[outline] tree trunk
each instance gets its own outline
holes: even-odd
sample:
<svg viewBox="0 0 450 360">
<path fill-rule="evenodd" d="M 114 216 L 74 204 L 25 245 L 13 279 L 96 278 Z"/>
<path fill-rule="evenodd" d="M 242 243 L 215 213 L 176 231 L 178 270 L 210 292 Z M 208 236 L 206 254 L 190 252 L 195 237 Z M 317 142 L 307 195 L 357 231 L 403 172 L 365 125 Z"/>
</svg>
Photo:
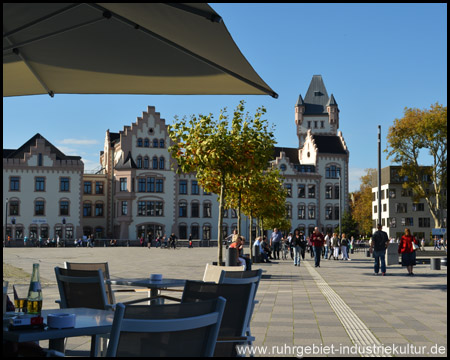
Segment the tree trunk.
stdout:
<svg viewBox="0 0 450 360">
<path fill-rule="evenodd" d="M 253 244 L 252 233 L 252 221 L 253 221 L 252 217 L 252 213 L 250 211 L 249 221 L 250 225 L 249 226 L 249 237 L 248 241 L 249 245 L 250 259 L 253 259 L 253 250 L 252 242 Z"/>
<path fill-rule="evenodd" d="M 222 176 L 219 200 L 219 209 L 218 230 L 218 265 L 221 266 L 223 257 L 222 245 L 223 239 L 222 229 L 223 219 L 224 196 L 225 188 L 225 176 Z"/>
<path fill-rule="evenodd" d="M 237 217 L 238 221 L 237 226 L 237 230 L 239 235 L 242 235 L 241 228 L 241 193 L 242 195 L 241 191 L 239 191 L 238 200 Z"/>
</svg>

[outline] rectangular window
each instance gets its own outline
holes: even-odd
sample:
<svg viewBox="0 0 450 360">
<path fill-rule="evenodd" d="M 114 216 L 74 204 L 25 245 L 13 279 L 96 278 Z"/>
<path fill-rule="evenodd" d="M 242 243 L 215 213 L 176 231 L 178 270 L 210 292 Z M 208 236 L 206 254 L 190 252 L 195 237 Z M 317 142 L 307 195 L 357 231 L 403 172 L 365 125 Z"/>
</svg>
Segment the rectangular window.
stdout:
<svg viewBox="0 0 450 360">
<path fill-rule="evenodd" d="M 315 185 L 308 185 L 308 198 L 315 198 Z"/>
<path fill-rule="evenodd" d="M 150 216 L 155 216 L 155 202 L 153 201 L 147 201 L 147 214 L 145 215 Z"/>
<path fill-rule="evenodd" d="M 419 218 L 418 221 L 419 221 L 419 225 L 417 226 L 421 227 L 430 228 L 431 226 L 430 218 Z"/>
<path fill-rule="evenodd" d="M 84 184 L 84 194 L 92 194 L 92 182 L 90 181 L 85 181 Z"/>
<path fill-rule="evenodd" d="M 338 220 L 340 215 L 339 216 L 340 210 L 339 206 L 335 206 L 334 211 L 335 215 L 335 219 Z"/>
<path fill-rule="evenodd" d="M 395 209 L 396 213 L 407 213 L 407 204 L 405 203 L 396 203 L 395 205 Z"/>
<path fill-rule="evenodd" d="M 91 203 L 87 203 L 83 204 L 83 216 L 86 217 L 91 217 L 92 215 L 92 207 Z"/>
<path fill-rule="evenodd" d="M 199 195 L 199 190 L 198 181 L 194 180 L 193 180 L 191 184 L 191 194 L 194 195 Z"/>
<path fill-rule="evenodd" d="M 127 215 L 128 213 L 128 206 L 127 201 L 122 201 L 121 204 L 121 214 L 123 215 Z"/>
<path fill-rule="evenodd" d="M 414 203 L 412 206 L 412 210 L 413 212 L 424 211 L 425 209 L 424 203 Z"/>
<path fill-rule="evenodd" d="M 9 215 L 11 216 L 15 216 L 19 215 L 19 201 L 10 201 L 8 202 L 9 206 Z"/>
<path fill-rule="evenodd" d="M 11 177 L 10 180 L 10 191 L 20 191 L 20 177 Z"/>
<path fill-rule="evenodd" d="M 308 208 L 308 218 L 311 219 L 315 219 L 315 207 L 314 205 L 310 205 Z"/>
<path fill-rule="evenodd" d="M 103 217 L 103 204 L 101 203 L 97 203 L 99 204 L 95 204 L 95 216 L 98 217 Z"/>
<path fill-rule="evenodd" d="M 151 177 L 148 177 L 147 180 L 147 192 L 155 192 L 155 178 Z"/>
<path fill-rule="evenodd" d="M 328 220 L 332 220 L 332 216 L 333 210 L 332 206 L 326 206 L 325 211 L 325 219 Z"/>
<path fill-rule="evenodd" d="M 156 179 L 156 192 L 159 193 L 163 193 L 163 179 Z"/>
<path fill-rule="evenodd" d="M 139 201 L 138 204 L 138 216 L 145 216 L 146 214 L 146 202 L 144 201 Z"/>
<path fill-rule="evenodd" d="M 287 192 L 287 197 L 290 197 L 288 198 L 292 197 L 292 184 L 284 184 L 284 187 Z"/>
<path fill-rule="evenodd" d="M 332 197 L 332 189 L 333 189 L 332 185 L 326 185 L 325 192 L 325 198 L 327 199 L 331 199 Z"/>
<path fill-rule="evenodd" d="M 304 205 L 299 205 L 298 210 L 298 219 L 306 219 L 306 206 Z"/>
<path fill-rule="evenodd" d="M 396 219 L 397 218 L 394 217 L 390 218 L 390 225 L 388 225 L 392 228 L 396 228 Z"/>
<path fill-rule="evenodd" d="M 60 216 L 69 215 L 69 201 L 61 201 L 60 204 Z"/>
<path fill-rule="evenodd" d="M 334 188 L 335 189 L 334 196 L 335 194 L 334 198 L 336 199 L 339 199 L 340 195 L 340 187 L 339 185 L 335 185 Z"/>
<path fill-rule="evenodd" d="M 179 217 L 187 217 L 187 203 L 184 202 L 179 204 Z"/>
<path fill-rule="evenodd" d="M 120 191 L 127 191 L 127 178 L 120 178 Z"/>
<path fill-rule="evenodd" d="M 187 180 L 180 180 L 179 185 L 179 194 L 187 194 Z"/>
<path fill-rule="evenodd" d="M 211 213 L 211 203 L 204 203 L 203 208 L 203 217 L 206 218 L 210 218 L 212 216 Z"/>
<path fill-rule="evenodd" d="M 104 192 L 103 186 L 104 186 L 103 182 L 97 181 L 96 182 L 96 188 L 95 193 L 98 194 L 103 194 Z"/>
<path fill-rule="evenodd" d="M 305 198 L 305 185 L 303 184 L 299 184 L 298 187 L 298 198 Z"/>
<path fill-rule="evenodd" d="M 70 179 L 66 177 L 62 177 L 64 178 L 60 178 L 60 191 L 63 192 L 69 192 L 70 190 Z"/>
<path fill-rule="evenodd" d="M 45 210 L 44 201 L 41 201 L 39 200 L 35 202 L 35 216 L 40 216 L 45 215 Z"/>
<path fill-rule="evenodd" d="M 396 189 L 390 189 L 389 192 L 389 198 L 394 199 L 392 198 L 396 198 Z"/>
<path fill-rule="evenodd" d="M 161 201 L 156 201 L 155 208 L 155 216 L 163 216 L 163 202 Z"/>
<path fill-rule="evenodd" d="M 35 180 L 35 191 L 45 191 L 45 178 L 43 177 L 36 177 Z"/>
<path fill-rule="evenodd" d="M 199 215 L 199 203 L 192 203 L 191 206 L 191 217 L 197 217 L 198 219 Z"/>
<path fill-rule="evenodd" d="M 144 178 L 138 178 L 138 192 L 145 192 L 146 190 L 146 179 Z"/>
</svg>

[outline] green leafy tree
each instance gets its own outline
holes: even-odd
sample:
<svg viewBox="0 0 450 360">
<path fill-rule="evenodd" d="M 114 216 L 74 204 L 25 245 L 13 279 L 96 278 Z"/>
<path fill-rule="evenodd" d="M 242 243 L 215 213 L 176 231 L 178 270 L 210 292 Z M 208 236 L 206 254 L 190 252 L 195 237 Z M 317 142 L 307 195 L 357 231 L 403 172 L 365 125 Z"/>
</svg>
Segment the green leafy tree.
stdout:
<svg viewBox="0 0 450 360">
<path fill-rule="evenodd" d="M 404 117 L 400 119 L 395 119 L 394 125 L 390 127 L 387 138 L 388 146 L 385 152 L 389 152 L 387 158 L 391 157 L 394 162 L 402 165 L 399 175 L 404 177 L 403 187 L 412 189 L 415 199 L 425 199 L 435 223 L 436 228 L 441 228 L 441 211 L 446 200 L 445 196 L 447 187 L 447 107 L 436 103 L 429 109 L 405 108 Z M 427 151 L 434 163 L 430 166 L 419 165 L 419 157 L 422 151 Z"/>
<path fill-rule="evenodd" d="M 361 183 L 360 190 L 354 193 L 354 200 L 351 206 L 351 212 L 354 220 L 356 221 L 359 234 L 368 235 L 372 234 L 372 190 L 373 186 L 372 181 L 372 176 L 376 173 L 376 169 L 369 168 L 365 170 L 367 174 L 360 178 Z"/>
<path fill-rule="evenodd" d="M 169 135 L 174 144 L 168 149 L 177 163 L 177 171 L 187 173 L 195 172 L 198 182 L 206 191 L 218 194 L 219 206 L 218 233 L 218 262 L 222 264 L 222 245 L 223 237 L 222 233 L 223 213 L 227 188 L 232 180 L 244 175 L 263 161 L 259 155 L 262 147 L 271 145 L 270 139 L 274 135 L 267 131 L 267 137 L 261 136 L 261 133 L 267 130 L 267 121 L 260 119 L 265 112 L 265 108 L 258 108 L 254 118 L 250 119 L 248 115 L 244 117 L 244 101 L 241 101 L 234 112 L 230 127 L 226 109 L 222 110 L 218 120 L 214 119 L 212 114 L 196 116 L 192 115 L 190 120 L 176 118 L 176 123 L 168 127 Z M 265 141 L 270 143 L 266 145 L 260 145 Z"/>
</svg>

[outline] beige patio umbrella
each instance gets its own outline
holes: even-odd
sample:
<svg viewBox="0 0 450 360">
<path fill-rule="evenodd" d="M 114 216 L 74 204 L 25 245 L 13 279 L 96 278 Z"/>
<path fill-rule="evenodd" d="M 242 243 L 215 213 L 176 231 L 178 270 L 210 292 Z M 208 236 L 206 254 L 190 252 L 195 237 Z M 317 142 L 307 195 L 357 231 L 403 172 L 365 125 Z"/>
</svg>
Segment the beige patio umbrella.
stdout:
<svg viewBox="0 0 450 360">
<path fill-rule="evenodd" d="M 208 4 L 128 3 L 92 3 L 88 4 L 52 3 L 3 3 L 3 96 L 12 96 L 54 93 L 103 94 L 268 94 L 274 97 L 279 97 L 258 75 L 242 54 L 230 35 L 220 16 Z"/>
</svg>

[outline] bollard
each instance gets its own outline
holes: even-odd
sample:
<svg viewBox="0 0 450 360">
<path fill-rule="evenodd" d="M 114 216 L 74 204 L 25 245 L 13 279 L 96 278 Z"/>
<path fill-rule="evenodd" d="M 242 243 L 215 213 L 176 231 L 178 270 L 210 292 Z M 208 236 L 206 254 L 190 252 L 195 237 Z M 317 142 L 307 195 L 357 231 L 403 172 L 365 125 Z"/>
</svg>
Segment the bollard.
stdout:
<svg viewBox="0 0 450 360">
<path fill-rule="evenodd" d="M 237 255 L 238 249 L 234 248 L 228 248 L 227 251 L 226 266 L 238 266 L 237 259 Z"/>
<path fill-rule="evenodd" d="M 261 262 L 261 258 L 260 249 L 259 245 L 257 245 L 253 247 L 253 263 L 259 263 Z"/>
<path fill-rule="evenodd" d="M 441 263 L 440 258 L 431 258 L 430 261 L 430 266 L 431 270 L 440 270 L 441 266 L 440 268 Z"/>
</svg>

